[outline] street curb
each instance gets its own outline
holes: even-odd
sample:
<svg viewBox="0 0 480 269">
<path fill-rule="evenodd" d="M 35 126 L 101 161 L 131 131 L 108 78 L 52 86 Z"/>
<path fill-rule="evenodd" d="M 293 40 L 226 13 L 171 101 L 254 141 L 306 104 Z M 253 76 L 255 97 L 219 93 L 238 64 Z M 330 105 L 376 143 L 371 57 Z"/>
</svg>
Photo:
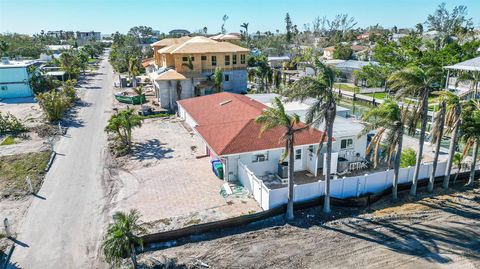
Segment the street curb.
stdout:
<svg viewBox="0 0 480 269">
<path fill-rule="evenodd" d="M 50 168 L 53 163 L 54 160 L 56 156 L 56 152 L 54 151 L 53 150 L 50 156 L 50 158 L 45 169 L 45 172 L 48 172 Z"/>
</svg>

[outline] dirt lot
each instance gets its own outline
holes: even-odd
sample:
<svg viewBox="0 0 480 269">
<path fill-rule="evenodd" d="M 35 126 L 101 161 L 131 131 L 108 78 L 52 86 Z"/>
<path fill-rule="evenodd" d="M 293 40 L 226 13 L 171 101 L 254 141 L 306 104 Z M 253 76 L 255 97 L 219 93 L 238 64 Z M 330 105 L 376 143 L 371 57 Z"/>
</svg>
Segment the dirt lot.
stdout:
<svg viewBox="0 0 480 269">
<path fill-rule="evenodd" d="M 404 192 L 397 204 L 392 204 L 388 198 L 375 204 L 372 208 L 358 211 L 334 208 L 334 214 L 326 218 L 318 207 L 297 212 L 295 221 L 290 224 L 283 224 L 283 217 L 278 217 L 224 234 L 206 235 L 197 242 L 177 242 L 179 246 L 153 252 L 142 254 L 141 261 L 146 264 L 169 264 L 178 268 L 201 268 L 200 261 L 212 268 L 463 268 L 480 268 L 480 188 L 465 190 L 461 188 L 446 195 L 439 191 L 433 195 L 421 194 L 415 199 L 409 197 Z"/>
<path fill-rule="evenodd" d="M 224 182 L 216 177 L 211 170 L 208 156 L 197 160 L 196 156 L 204 155 L 204 146 L 198 137 L 189 133 L 175 117 L 144 120 L 142 127 L 135 129 L 133 133 L 134 143 L 133 153 L 128 156 L 117 159 L 116 169 L 112 170 L 116 184 L 113 201 L 112 212 L 120 210 L 138 209 L 143 216 L 141 220 L 146 223 L 146 227 L 153 232 L 178 228 L 186 226 L 240 215 L 261 210 L 257 203 L 246 192 L 228 197 L 224 197 L 219 193 Z"/>
<path fill-rule="evenodd" d="M 46 139 L 39 136 L 34 129 L 43 124 L 44 119 L 42 110 L 33 98 L 15 98 L 17 99 L 12 99 L 0 101 L 0 111 L 3 115 L 9 113 L 16 117 L 30 129 L 30 132 L 23 134 L 19 137 L 15 138 L 15 143 L 11 145 L 6 145 L 0 146 L 0 156 L 31 152 L 36 152 L 47 149 L 48 144 Z M 4 138 L 0 136 L 0 142 Z"/>
</svg>

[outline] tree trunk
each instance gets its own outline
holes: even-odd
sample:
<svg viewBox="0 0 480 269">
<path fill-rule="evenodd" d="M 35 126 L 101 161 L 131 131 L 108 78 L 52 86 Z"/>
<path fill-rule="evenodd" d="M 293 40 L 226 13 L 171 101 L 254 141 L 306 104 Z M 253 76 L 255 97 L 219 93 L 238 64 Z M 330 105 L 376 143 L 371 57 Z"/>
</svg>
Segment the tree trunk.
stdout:
<svg viewBox="0 0 480 269">
<path fill-rule="evenodd" d="M 131 258 L 133 266 L 134 269 L 136 269 L 138 266 L 136 257 L 136 253 L 135 248 L 133 244 L 131 244 Z"/>
<path fill-rule="evenodd" d="M 136 88 L 137 86 L 136 76 L 134 74 L 132 77 L 132 84 L 133 88 Z"/>
<path fill-rule="evenodd" d="M 438 132 L 438 137 L 436 142 L 435 153 L 432 167 L 432 171 L 429 180 L 428 186 L 427 188 L 429 193 L 433 192 L 435 176 L 437 168 L 439 153 L 441 144 L 441 140 L 443 136 L 444 124 L 446 105 L 444 101 L 441 104 L 440 114 L 438 116 L 439 118 L 437 122 L 439 123 Z"/>
<path fill-rule="evenodd" d="M 443 182 L 443 187 L 445 191 L 448 190 L 451 173 L 453 158 L 455 154 L 455 150 L 457 141 L 458 133 L 460 122 L 456 122 L 454 125 L 454 128 L 452 132 L 452 135 L 449 147 L 449 154 L 445 175 Z M 457 120 L 460 114 L 460 105 L 455 106 L 455 116 Z"/>
<path fill-rule="evenodd" d="M 324 203 L 323 212 L 325 213 L 329 213 L 331 212 L 330 205 L 330 181 L 331 167 L 332 145 L 333 123 L 333 122 L 335 115 L 335 109 L 334 108 L 332 113 L 332 111 L 328 111 L 326 122 L 328 140 L 327 141 L 327 146 L 326 167 L 323 168 L 326 169 L 325 182 L 325 188 Z"/>
<path fill-rule="evenodd" d="M 288 143 L 289 154 L 288 175 L 288 201 L 287 206 L 286 219 L 290 221 L 294 219 L 293 207 L 294 193 L 294 180 L 293 182 L 294 176 L 294 136 L 293 134 L 289 134 L 287 143 Z"/>
<path fill-rule="evenodd" d="M 397 150 L 395 158 L 394 169 L 394 174 L 392 190 L 392 198 L 393 200 L 397 200 L 398 196 L 398 180 L 400 165 L 402 151 L 403 141 L 403 132 L 404 127 L 403 126 L 403 122 L 397 122 L 397 124 L 401 125 L 399 129 L 398 130 L 398 135 Z"/>
<path fill-rule="evenodd" d="M 472 165 L 470 173 L 469 182 L 468 180 L 467 186 L 473 186 L 474 184 L 475 175 L 476 169 L 475 169 L 478 152 L 479 145 L 478 140 L 475 140 L 474 145 L 472 156 L 473 160 L 472 161 Z"/>
<path fill-rule="evenodd" d="M 457 168 L 457 171 L 454 178 L 453 183 L 454 184 L 455 184 L 459 174 L 462 168 L 460 163 Z"/>
<path fill-rule="evenodd" d="M 423 149 L 425 138 L 425 134 L 427 122 L 428 112 L 428 93 L 425 93 L 422 99 L 422 115 L 421 119 L 422 119 L 420 135 L 419 142 L 419 148 L 416 160 L 416 164 L 412 181 L 412 187 L 411 185 L 410 195 L 415 196 L 416 194 L 417 186 L 417 182 L 421 165 L 422 157 L 423 153 Z"/>
</svg>

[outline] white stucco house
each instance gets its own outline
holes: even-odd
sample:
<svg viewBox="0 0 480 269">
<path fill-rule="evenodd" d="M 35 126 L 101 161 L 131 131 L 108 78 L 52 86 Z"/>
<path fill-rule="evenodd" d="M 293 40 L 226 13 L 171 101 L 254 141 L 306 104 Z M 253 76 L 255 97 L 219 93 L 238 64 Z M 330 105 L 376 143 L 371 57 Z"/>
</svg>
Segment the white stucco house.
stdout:
<svg viewBox="0 0 480 269">
<path fill-rule="evenodd" d="M 255 123 L 255 119 L 267 106 L 245 95 L 223 92 L 215 94 L 182 100 L 178 101 L 179 115 L 192 130 L 204 141 L 206 153 L 213 159 L 217 159 L 221 161 L 224 167 L 225 180 L 232 181 L 237 180 L 240 165 L 245 165 L 258 176 L 278 175 L 279 171 L 279 162 L 285 146 L 281 139 L 284 132 L 282 128 L 276 128 L 260 135 L 261 124 Z M 295 140 L 295 171 L 307 171 L 313 174 L 317 173 L 318 161 L 314 153 L 322 135 L 321 131 L 314 129 L 297 133 Z M 280 174 L 281 179 L 287 177 Z M 301 122 L 298 126 L 304 126 Z"/>
</svg>

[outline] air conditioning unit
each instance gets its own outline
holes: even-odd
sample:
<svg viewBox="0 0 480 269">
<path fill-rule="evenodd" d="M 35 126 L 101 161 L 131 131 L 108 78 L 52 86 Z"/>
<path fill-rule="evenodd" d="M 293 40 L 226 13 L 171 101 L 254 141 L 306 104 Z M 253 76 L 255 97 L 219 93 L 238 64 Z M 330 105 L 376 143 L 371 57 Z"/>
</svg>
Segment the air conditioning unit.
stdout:
<svg viewBox="0 0 480 269">
<path fill-rule="evenodd" d="M 266 156 L 262 154 L 260 155 L 255 155 L 255 162 L 262 162 L 266 160 Z"/>
</svg>

